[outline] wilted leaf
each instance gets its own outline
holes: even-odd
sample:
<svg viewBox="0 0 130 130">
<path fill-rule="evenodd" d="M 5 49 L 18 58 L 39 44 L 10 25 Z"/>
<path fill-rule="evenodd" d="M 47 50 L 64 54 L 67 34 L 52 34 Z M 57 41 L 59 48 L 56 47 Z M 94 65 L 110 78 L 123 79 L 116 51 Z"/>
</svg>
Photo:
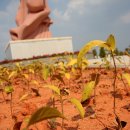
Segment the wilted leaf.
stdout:
<svg viewBox="0 0 130 130">
<path fill-rule="evenodd" d="M 39 108 L 31 117 L 27 126 L 28 128 L 29 126 L 41 121 L 48 119 L 57 118 L 57 117 L 62 118 L 66 119 L 65 118 L 56 108 L 45 107 L 41 107 L 43 108 Z"/>
<path fill-rule="evenodd" d="M 128 73 L 124 73 L 123 76 L 127 81 L 130 87 L 130 74 Z"/>
<path fill-rule="evenodd" d="M 12 93 L 14 91 L 13 86 L 6 86 L 4 89 L 4 91 L 8 94 Z"/>
<path fill-rule="evenodd" d="M 92 94 L 93 90 L 95 86 L 95 82 L 93 81 L 91 81 L 86 84 L 82 94 L 82 98 L 81 102 L 83 102 L 88 99 L 89 99 Z"/>
<path fill-rule="evenodd" d="M 79 100 L 78 100 L 75 98 L 71 98 L 71 100 L 70 101 L 75 105 L 78 110 L 82 119 L 83 117 L 84 119 L 85 111 L 82 105 Z"/>
</svg>

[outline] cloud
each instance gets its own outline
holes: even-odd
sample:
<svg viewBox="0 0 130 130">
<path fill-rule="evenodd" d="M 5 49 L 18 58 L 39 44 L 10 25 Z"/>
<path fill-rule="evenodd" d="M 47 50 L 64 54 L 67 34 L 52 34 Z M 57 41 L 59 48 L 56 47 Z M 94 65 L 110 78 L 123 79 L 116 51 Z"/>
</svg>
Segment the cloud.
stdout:
<svg viewBox="0 0 130 130">
<path fill-rule="evenodd" d="M 88 10 L 90 7 L 94 6 L 98 6 L 104 3 L 104 0 L 95 0 L 97 1 L 93 0 L 69 0 L 69 1 L 65 10 L 63 11 L 56 9 L 54 9 L 53 14 L 55 18 L 56 16 L 56 19 L 63 20 L 63 21 L 67 21 L 71 20 L 71 19 L 74 13 L 75 14 L 80 15 L 84 15 Z"/>
<path fill-rule="evenodd" d="M 127 13 L 120 17 L 121 21 L 126 24 L 130 24 L 130 12 L 127 12 Z"/>
</svg>

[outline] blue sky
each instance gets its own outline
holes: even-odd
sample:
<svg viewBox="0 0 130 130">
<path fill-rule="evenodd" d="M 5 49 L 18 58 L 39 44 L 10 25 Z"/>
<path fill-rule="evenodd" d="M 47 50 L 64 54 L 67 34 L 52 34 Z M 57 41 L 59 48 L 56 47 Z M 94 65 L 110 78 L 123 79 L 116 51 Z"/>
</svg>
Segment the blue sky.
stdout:
<svg viewBox="0 0 130 130">
<path fill-rule="evenodd" d="M 50 29 L 51 29 L 53 36 L 53 37 L 68 36 L 72 36 L 73 40 L 74 50 L 78 50 L 87 42 L 91 40 L 97 39 L 104 40 L 108 37 L 108 35 L 112 33 L 116 37 L 117 45 L 117 46 L 121 51 L 130 45 L 130 0 L 48 0 L 49 4 L 50 7 L 52 11 L 50 16 L 54 22 Z M 18 6 L 20 0 L 2 0 L 0 6 L 0 60 L 1 60 L 5 58 L 4 51 L 10 39 L 9 33 L 9 29 L 10 29 L 16 26 L 15 23 L 15 17 Z"/>
</svg>

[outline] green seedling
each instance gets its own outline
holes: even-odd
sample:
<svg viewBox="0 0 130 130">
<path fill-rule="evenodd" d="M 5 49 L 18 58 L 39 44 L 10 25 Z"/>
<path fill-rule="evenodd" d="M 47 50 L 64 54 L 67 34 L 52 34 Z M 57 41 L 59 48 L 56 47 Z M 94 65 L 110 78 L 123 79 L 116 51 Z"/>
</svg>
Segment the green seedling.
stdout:
<svg viewBox="0 0 130 130">
<path fill-rule="evenodd" d="M 11 94 L 10 109 L 11 111 L 11 115 L 13 118 L 12 114 L 13 110 L 12 112 L 12 92 L 14 91 L 13 86 L 6 86 L 4 89 L 5 93 L 10 94 Z"/>
</svg>

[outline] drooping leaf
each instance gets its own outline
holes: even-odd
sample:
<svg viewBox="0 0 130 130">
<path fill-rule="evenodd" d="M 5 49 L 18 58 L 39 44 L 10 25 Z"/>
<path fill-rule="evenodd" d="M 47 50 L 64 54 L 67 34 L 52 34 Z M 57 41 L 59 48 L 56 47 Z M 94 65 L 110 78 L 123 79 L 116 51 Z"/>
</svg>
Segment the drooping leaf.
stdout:
<svg viewBox="0 0 130 130">
<path fill-rule="evenodd" d="M 111 50 L 110 49 L 107 44 L 104 44 L 107 42 L 99 40 L 94 40 L 92 41 L 91 41 L 86 44 L 85 45 L 80 51 L 78 55 L 78 59 L 77 62 L 79 67 L 83 66 L 82 65 L 82 60 L 86 53 L 90 51 L 92 48 L 97 46 L 106 48 L 107 50 Z"/>
<path fill-rule="evenodd" d="M 82 119 L 83 117 L 84 119 L 85 111 L 82 105 L 79 100 L 78 100 L 75 98 L 71 98 L 71 100 L 70 101 L 75 105 L 78 110 Z"/>
<path fill-rule="evenodd" d="M 51 85 L 46 85 L 48 86 L 44 86 L 50 88 L 52 90 L 57 94 L 60 95 L 60 90 L 57 86 Z"/>
<path fill-rule="evenodd" d="M 6 86 L 4 89 L 4 91 L 8 94 L 12 93 L 14 91 L 13 86 Z"/>
<path fill-rule="evenodd" d="M 35 112 L 33 114 L 30 119 L 28 124 L 27 127 L 29 127 L 29 126 L 41 121 L 48 119 L 56 118 L 60 117 L 58 118 L 64 118 L 65 120 L 65 117 L 55 108 L 51 108 L 47 106 L 48 107 L 44 107 L 40 108 Z"/>
<path fill-rule="evenodd" d="M 123 76 L 127 81 L 129 86 L 130 86 L 130 74 L 128 73 L 124 73 Z"/>
<path fill-rule="evenodd" d="M 81 102 L 83 102 L 88 99 L 89 99 L 92 94 L 93 90 L 95 86 L 95 81 L 92 81 L 88 82 L 85 86 L 82 94 L 82 98 Z"/>
<path fill-rule="evenodd" d="M 109 46 L 112 51 L 114 51 L 116 48 L 116 44 L 114 36 L 113 36 L 111 33 L 107 39 L 105 44 Z"/>
</svg>

